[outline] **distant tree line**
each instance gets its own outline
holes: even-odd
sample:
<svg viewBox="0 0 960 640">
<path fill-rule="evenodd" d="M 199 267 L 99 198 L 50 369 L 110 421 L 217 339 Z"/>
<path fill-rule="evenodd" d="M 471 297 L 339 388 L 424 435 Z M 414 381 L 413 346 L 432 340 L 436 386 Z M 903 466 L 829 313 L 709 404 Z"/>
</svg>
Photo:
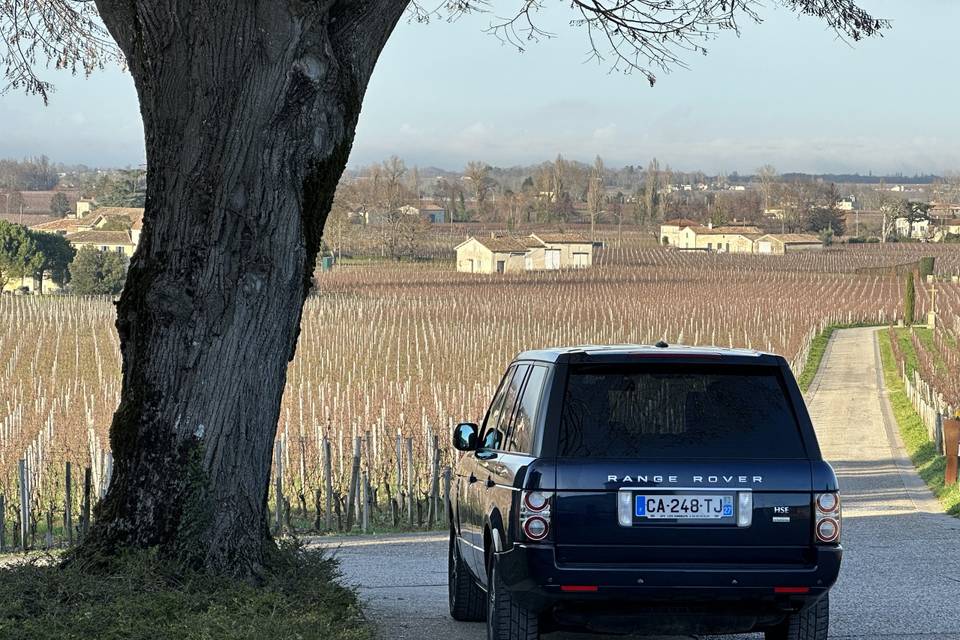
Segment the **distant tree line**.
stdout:
<svg viewBox="0 0 960 640">
<path fill-rule="evenodd" d="M 0 159 L 0 189 L 14 191 L 39 191 L 52 190 L 57 186 L 59 179 L 58 168 L 51 164 L 46 156 L 20 160 Z"/>
</svg>

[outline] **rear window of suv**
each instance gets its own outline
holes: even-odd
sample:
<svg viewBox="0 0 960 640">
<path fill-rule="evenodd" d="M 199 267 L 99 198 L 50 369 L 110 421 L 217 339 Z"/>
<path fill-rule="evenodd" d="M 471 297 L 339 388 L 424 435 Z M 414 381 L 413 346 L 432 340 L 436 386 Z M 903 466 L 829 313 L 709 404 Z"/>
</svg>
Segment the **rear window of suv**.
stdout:
<svg viewBox="0 0 960 640">
<path fill-rule="evenodd" d="M 776 367 L 703 364 L 657 364 L 571 366 L 566 388 L 559 439 L 559 456 L 565 457 L 610 458 L 688 458 L 801 459 L 807 457 L 780 369 Z"/>
</svg>

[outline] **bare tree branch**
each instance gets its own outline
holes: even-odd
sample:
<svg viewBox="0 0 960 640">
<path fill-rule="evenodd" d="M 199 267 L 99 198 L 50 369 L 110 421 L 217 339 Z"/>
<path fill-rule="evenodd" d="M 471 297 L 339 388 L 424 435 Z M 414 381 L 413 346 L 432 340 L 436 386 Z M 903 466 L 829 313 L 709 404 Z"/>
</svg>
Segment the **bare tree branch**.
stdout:
<svg viewBox="0 0 960 640">
<path fill-rule="evenodd" d="M 693 53 L 707 54 L 706 44 L 725 30 L 739 33 L 738 19 L 760 22 L 761 0 L 566 0 L 575 14 L 569 24 L 584 29 L 589 45 L 589 57 L 609 64 L 612 71 L 639 72 L 653 85 L 657 72 L 686 67 L 685 54 Z M 0 58 L 5 82 L 0 85 L 0 94 L 15 88 L 48 99 L 53 86 L 38 75 L 38 64 L 88 74 L 111 63 L 125 64 L 123 54 L 102 24 L 92 0 L 0 0 Z M 845 39 L 856 41 L 882 33 L 890 24 L 869 14 L 852 0 L 770 0 L 797 13 L 821 19 Z M 547 0 L 510 0 L 519 5 L 506 17 L 494 18 L 486 31 L 521 51 L 537 41 L 555 36 L 538 25 L 538 12 L 547 6 Z M 494 11 L 489 0 L 396 0 L 395 10 L 406 8 L 411 20 L 424 23 L 436 19 L 452 21 L 470 13 Z"/>
<path fill-rule="evenodd" d="M 85 0 L 0 0 L 0 64 L 3 68 L 4 82 L 0 87 L 0 95 L 14 89 L 41 96 L 46 104 L 53 86 L 37 74 L 38 61 L 48 68 L 67 69 L 76 74 L 81 72 L 87 75 L 111 63 L 123 64 L 123 55 L 99 20 L 97 10 L 93 3 Z"/>
<path fill-rule="evenodd" d="M 683 56 L 688 53 L 707 54 L 706 43 L 725 31 L 739 32 L 739 20 L 763 21 L 758 11 L 763 6 L 760 0 L 567 0 L 576 15 L 569 24 L 584 29 L 589 43 L 589 57 L 609 63 L 611 70 L 641 73 L 652 85 L 656 80 L 655 72 L 687 67 Z M 873 17 L 851 0 L 772 0 L 778 4 L 798 13 L 822 19 L 842 37 L 855 40 L 879 34 L 890 25 L 888 21 Z M 555 36 L 538 25 L 537 14 L 548 5 L 547 0 L 517 0 L 520 6 L 508 16 L 494 19 L 487 30 L 503 42 L 523 51 L 531 44 Z M 449 20 L 473 11 L 491 11 L 487 0 L 444 2 L 428 10 L 420 0 L 411 3 L 413 19 L 423 21 L 443 14 Z"/>
</svg>

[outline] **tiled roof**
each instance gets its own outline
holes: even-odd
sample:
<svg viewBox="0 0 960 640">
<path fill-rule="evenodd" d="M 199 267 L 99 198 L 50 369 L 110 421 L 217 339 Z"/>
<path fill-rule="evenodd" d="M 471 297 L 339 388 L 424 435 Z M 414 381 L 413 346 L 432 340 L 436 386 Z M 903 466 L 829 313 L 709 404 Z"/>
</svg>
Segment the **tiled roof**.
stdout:
<svg viewBox="0 0 960 640">
<path fill-rule="evenodd" d="M 689 219 L 683 218 L 678 218 L 665 221 L 660 226 L 673 226 L 684 227 L 699 226 L 698 222 Z"/>
<path fill-rule="evenodd" d="M 713 228 L 705 227 L 694 227 L 693 230 L 698 235 L 762 235 L 763 233 L 758 227 L 726 227 L 722 226 Z"/>
<path fill-rule="evenodd" d="M 101 207 L 92 211 L 90 215 L 101 216 L 105 218 L 126 218 L 133 224 L 142 219 L 144 214 L 144 208 L 113 207 Z"/>
<path fill-rule="evenodd" d="M 820 244 L 822 241 L 816 236 L 808 234 L 768 234 L 762 237 L 771 238 L 786 244 L 803 244 L 812 243 Z"/>
<path fill-rule="evenodd" d="M 68 233 L 77 231 L 83 222 L 75 218 L 63 218 L 51 220 L 31 226 L 32 229 L 39 231 L 54 232 L 63 231 Z"/>
<path fill-rule="evenodd" d="M 71 244 L 128 245 L 133 245 L 129 232 L 125 231 L 110 231 L 95 230 L 91 231 L 82 231 L 67 235 L 66 238 Z"/>
<path fill-rule="evenodd" d="M 535 238 L 530 236 L 526 236 L 518 239 L 525 247 L 530 248 L 540 248 L 545 247 L 543 243 Z"/>
<path fill-rule="evenodd" d="M 547 233 L 536 233 L 530 235 L 544 243 L 555 244 L 588 244 L 591 242 L 579 234 Z"/>
<path fill-rule="evenodd" d="M 491 238 L 475 238 L 478 242 L 491 251 L 499 253 L 525 253 L 527 248 L 521 241 L 514 237 L 502 236 Z"/>
</svg>

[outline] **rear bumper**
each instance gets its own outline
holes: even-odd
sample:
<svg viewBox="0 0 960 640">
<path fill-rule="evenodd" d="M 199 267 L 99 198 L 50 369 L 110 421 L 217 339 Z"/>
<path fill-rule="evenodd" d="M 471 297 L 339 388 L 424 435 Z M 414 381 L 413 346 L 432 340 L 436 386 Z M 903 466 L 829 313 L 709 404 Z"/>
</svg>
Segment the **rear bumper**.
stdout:
<svg viewBox="0 0 960 640">
<path fill-rule="evenodd" d="M 722 568 L 705 568 L 694 565 L 670 565 L 624 566 L 615 564 L 558 566 L 553 547 L 545 545 L 517 545 L 512 549 L 496 555 L 500 575 L 517 600 L 531 610 L 542 612 L 553 610 L 557 617 L 571 620 L 570 624 L 591 627 L 596 621 L 598 630 L 609 630 L 601 624 L 606 617 L 637 628 L 637 624 L 625 620 L 625 616 L 647 612 L 663 618 L 665 613 L 676 612 L 678 620 L 686 616 L 702 621 L 708 619 L 708 627 L 699 632 L 727 629 L 731 632 L 746 631 L 755 626 L 774 623 L 788 612 L 800 610 L 821 599 L 837 580 L 843 551 L 838 547 L 818 547 L 815 552 L 815 563 L 804 566 L 726 566 Z M 563 591 L 563 587 L 596 587 L 596 591 Z M 725 619 L 709 622 L 711 615 L 718 615 Z"/>
</svg>

